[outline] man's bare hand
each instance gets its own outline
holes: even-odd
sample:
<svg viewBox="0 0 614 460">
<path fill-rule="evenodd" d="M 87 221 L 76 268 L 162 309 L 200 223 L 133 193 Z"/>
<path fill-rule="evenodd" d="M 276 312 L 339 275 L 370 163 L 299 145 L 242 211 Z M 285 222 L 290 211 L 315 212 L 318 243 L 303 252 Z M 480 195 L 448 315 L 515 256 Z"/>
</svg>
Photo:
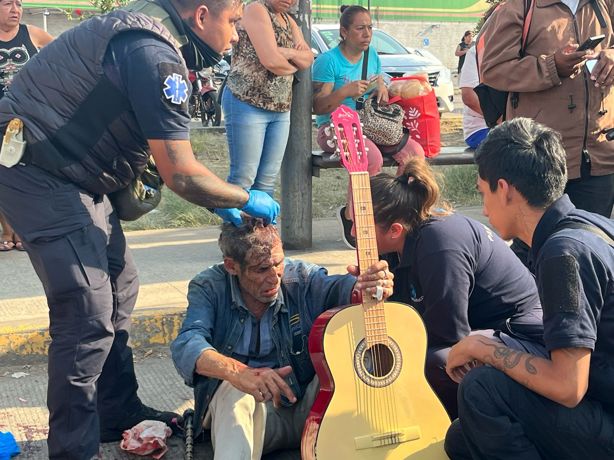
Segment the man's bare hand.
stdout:
<svg viewBox="0 0 614 460">
<path fill-rule="evenodd" d="M 253 396 L 257 402 L 273 401 L 274 407 L 279 407 L 281 403 L 281 397 L 283 393 L 290 402 L 294 403 L 297 399 L 290 388 L 283 379 L 293 371 L 289 365 L 278 369 L 245 367 L 239 370 L 235 376 L 228 380 L 234 387 L 244 392 Z"/>
<path fill-rule="evenodd" d="M 354 288 L 360 291 L 366 291 L 366 293 L 372 296 L 377 295 L 378 287 L 381 289 L 382 298 L 377 300 L 385 300 L 393 294 L 394 283 L 393 282 L 394 274 L 388 270 L 388 265 L 386 261 L 378 261 L 361 274 L 358 275 L 359 271 L 358 267 L 354 265 L 347 266 L 347 271 L 357 277 L 357 282 Z"/>
<path fill-rule="evenodd" d="M 557 72 L 560 77 L 565 78 L 579 74 L 589 55 L 590 51 L 575 51 L 579 45 L 575 44 L 566 46 L 566 47 L 555 52 L 554 57 Z"/>
<path fill-rule="evenodd" d="M 460 383 L 466 374 L 473 368 L 483 364 L 478 359 L 476 352 L 476 348 L 480 340 L 495 344 L 496 342 L 481 336 L 467 336 L 460 341 L 451 348 L 447 359 L 446 368 L 446 372 L 451 379 L 457 383 Z"/>
<path fill-rule="evenodd" d="M 591 74 L 591 79 L 594 83 L 595 87 L 611 86 L 614 82 L 614 49 L 606 49 L 588 56 L 588 59 L 598 59 L 598 61 L 595 65 Z"/>
</svg>

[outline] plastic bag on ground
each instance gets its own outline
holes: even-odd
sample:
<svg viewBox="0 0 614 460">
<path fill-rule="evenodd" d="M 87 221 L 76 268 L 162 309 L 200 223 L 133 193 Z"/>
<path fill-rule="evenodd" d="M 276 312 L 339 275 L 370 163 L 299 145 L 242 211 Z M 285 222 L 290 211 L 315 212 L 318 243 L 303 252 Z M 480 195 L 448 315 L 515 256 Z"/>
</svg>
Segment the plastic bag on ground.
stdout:
<svg viewBox="0 0 614 460">
<path fill-rule="evenodd" d="M 172 430 L 164 422 L 151 420 L 145 420 L 132 428 L 123 432 L 123 439 L 120 443 L 120 448 L 132 454 L 144 456 L 150 456 L 156 460 L 161 458 L 168 450 L 166 443 L 166 439 L 172 434 Z"/>
</svg>

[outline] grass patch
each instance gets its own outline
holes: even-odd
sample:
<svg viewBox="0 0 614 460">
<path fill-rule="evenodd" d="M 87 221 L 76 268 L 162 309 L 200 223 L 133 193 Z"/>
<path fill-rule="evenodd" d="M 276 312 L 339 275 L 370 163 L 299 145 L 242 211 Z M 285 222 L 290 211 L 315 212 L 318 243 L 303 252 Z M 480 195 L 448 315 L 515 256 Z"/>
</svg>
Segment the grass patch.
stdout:
<svg viewBox="0 0 614 460">
<path fill-rule="evenodd" d="M 124 222 L 125 230 L 138 230 L 188 227 L 195 227 L 220 223 L 220 219 L 205 209 L 187 202 L 165 188 L 160 206 L 154 211 L 133 222 Z M 345 203 L 347 191 L 348 175 L 344 169 L 321 169 L 321 177 L 313 177 L 313 218 L 333 217 L 335 209 Z M 445 199 L 455 206 L 478 205 L 480 200 L 475 188 L 476 170 L 474 166 L 450 166 L 436 168 L 441 177 L 440 181 Z M 191 134 L 192 147 L 198 159 L 221 178 L 227 178 L 229 166 L 225 133 L 200 130 L 193 130 Z M 442 121 L 442 132 L 448 145 L 457 142 L 458 137 L 462 143 L 462 133 L 458 131 L 460 126 L 455 119 L 450 126 Z M 276 189 L 276 199 L 280 201 L 280 187 L 279 180 Z M 396 168 L 386 168 L 386 172 L 394 174 Z M 447 126 L 444 131 L 443 124 Z"/>
<path fill-rule="evenodd" d="M 441 174 L 439 182 L 444 199 L 450 203 L 453 207 L 466 206 L 476 206 L 481 204 L 481 199 L 476 190 L 477 166 L 473 165 L 459 165 L 457 166 L 443 166 L 439 168 Z"/>
</svg>

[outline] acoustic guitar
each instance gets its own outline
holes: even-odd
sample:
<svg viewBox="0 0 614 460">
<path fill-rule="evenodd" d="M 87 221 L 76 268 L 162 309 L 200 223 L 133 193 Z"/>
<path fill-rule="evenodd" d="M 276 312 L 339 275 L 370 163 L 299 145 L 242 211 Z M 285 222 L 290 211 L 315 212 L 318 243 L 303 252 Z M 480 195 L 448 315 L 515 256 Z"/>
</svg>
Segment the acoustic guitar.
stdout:
<svg viewBox="0 0 614 460">
<path fill-rule="evenodd" d="M 303 460 L 349 460 L 386 459 L 443 460 L 448 458 L 443 449 L 443 443 L 450 421 L 445 410 L 427 382 L 424 373 L 427 338 L 423 322 L 416 310 L 405 304 L 379 301 L 364 292 L 362 303 L 328 311 L 317 317 L 310 334 L 308 346 L 320 384 L 320 390 L 309 415 L 302 435 L 301 452 Z M 359 267 L 365 269 L 378 260 L 366 151 L 358 114 L 342 104 L 332 115 L 332 122 L 342 163 L 349 172 L 351 181 Z"/>
</svg>

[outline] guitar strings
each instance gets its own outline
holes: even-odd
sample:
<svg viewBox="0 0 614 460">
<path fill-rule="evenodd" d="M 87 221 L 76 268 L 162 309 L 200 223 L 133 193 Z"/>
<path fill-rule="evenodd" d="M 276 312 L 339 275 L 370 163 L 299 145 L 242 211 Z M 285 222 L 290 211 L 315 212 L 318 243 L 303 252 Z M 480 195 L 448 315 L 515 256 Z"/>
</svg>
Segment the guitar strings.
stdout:
<svg viewBox="0 0 614 460">
<path fill-rule="evenodd" d="M 357 182 L 353 194 L 356 203 L 359 203 L 360 210 L 356 219 L 357 229 L 361 237 L 357 239 L 359 246 L 359 259 L 362 259 L 360 265 L 369 266 L 379 259 L 372 254 L 378 254 L 374 236 L 371 234 L 374 227 L 368 174 L 356 175 Z M 370 348 L 373 367 L 373 372 L 377 377 L 382 378 L 391 371 L 390 362 L 385 362 L 384 354 L 389 346 L 383 307 L 383 302 L 376 302 L 369 298 L 366 304 L 366 312 L 365 319 L 368 329 L 367 337 Z M 382 388 L 373 388 L 371 392 L 376 416 L 376 423 L 379 433 L 389 433 L 388 437 L 381 440 L 381 444 L 392 444 L 399 438 L 394 435 L 398 426 L 394 391 L 391 385 L 386 385 Z"/>
<path fill-rule="evenodd" d="M 354 213 L 356 227 L 359 258 L 359 265 L 368 266 L 377 261 L 377 244 L 373 245 L 374 237 L 371 231 L 374 227 L 369 178 L 367 173 L 351 174 L 352 196 L 359 212 Z M 370 351 L 373 374 L 378 378 L 382 378 L 391 371 L 392 360 L 386 363 L 383 355 L 388 349 L 389 345 L 382 302 L 375 302 L 371 299 L 363 300 L 365 308 L 365 321 L 367 344 Z M 388 437 L 381 440 L 381 444 L 392 444 L 398 441 L 398 436 L 395 435 L 398 420 L 396 411 L 394 390 L 391 385 L 384 385 L 384 388 L 371 388 L 370 403 L 366 405 L 375 409 L 370 413 L 375 414 L 374 424 L 380 434 L 388 433 Z M 357 151 L 362 151 L 356 140 Z M 389 365 L 384 370 L 385 364 Z"/>
</svg>

